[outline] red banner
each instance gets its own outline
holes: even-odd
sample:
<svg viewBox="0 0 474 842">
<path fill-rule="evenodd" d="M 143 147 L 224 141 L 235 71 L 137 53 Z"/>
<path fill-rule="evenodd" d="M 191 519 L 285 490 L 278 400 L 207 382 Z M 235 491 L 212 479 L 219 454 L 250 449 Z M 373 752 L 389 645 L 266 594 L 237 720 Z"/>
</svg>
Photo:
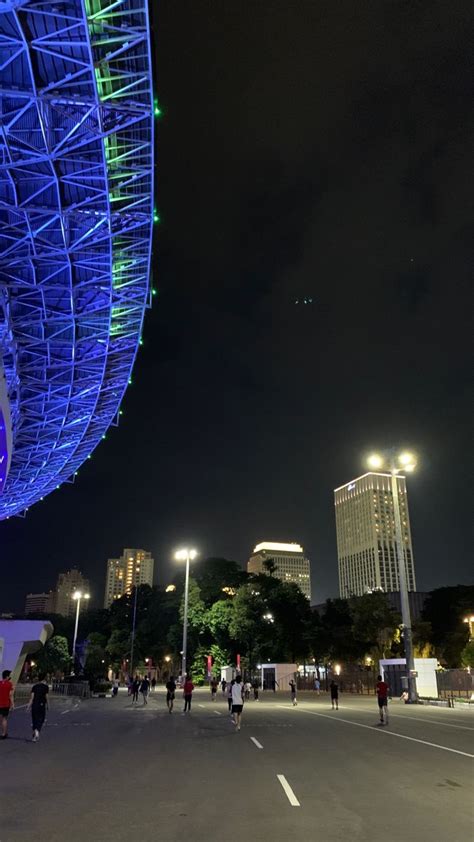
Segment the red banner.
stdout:
<svg viewBox="0 0 474 842">
<path fill-rule="evenodd" d="M 240 673 L 241 663 L 241 658 L 240 654 L 237 654 L 236 659 L 236 665 L 237 671 L 239 671 Z"/>
<path fill-rule="evenodd" d="M 209 655 L 207 657 L 207 671 L 209 677 L 211 675 L 212 667 L 212 657 L 213 656 Z"/>
</svg>

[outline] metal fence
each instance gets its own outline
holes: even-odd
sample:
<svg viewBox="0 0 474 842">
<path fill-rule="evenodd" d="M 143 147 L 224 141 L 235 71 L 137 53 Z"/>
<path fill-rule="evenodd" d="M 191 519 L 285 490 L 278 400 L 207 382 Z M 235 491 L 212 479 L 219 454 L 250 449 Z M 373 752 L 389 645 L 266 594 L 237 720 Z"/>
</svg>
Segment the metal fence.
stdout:
<svg viewBox="0 0 474 842">
<path fill-rule="evenodd" d="M 441 698 L 445 698 L 456 697 L 470 699 L 474 692 L 474 688 L 473 675 L 466 669 L 452 669 L 448 670 L 440 670 L 436 672 L 438 695 Z"/>
<path fill-rule="evenodd" d="M 52 686 L 52 692 L 55 694 L 65 696 L 73 696 L 83 698 L 90 698 L 91 694 L 90 689 L 89 682 L 85 681 L 79 682 L 61 682 L 53 681 Z"/>
</svg>

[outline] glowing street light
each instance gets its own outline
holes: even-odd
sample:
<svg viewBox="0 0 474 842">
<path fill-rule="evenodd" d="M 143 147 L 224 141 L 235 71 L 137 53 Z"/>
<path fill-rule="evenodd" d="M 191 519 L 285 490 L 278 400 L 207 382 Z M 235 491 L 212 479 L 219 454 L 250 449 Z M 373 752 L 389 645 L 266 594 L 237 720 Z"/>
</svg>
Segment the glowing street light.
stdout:
<svg viewBox="0 0 474 842">
<path fill-rule="evenodd" d="M 185 594 L 183 624 L 183 638 L 182 661 L 182 676 L 185 677 L 186 673 L 187 641 L 188 610 L 189 590 L 189 575 L 190 561 L 195 559 L 197 555 L 197 551 L 194 549 L 183 548 L 175 553 L 175 559 L 179 561 L 186 561 L 185 588 Z"/>
<path fill-rule="evenodd" d="M 411 619 L 405 557 L 405 548 L 403 538 L 397 477 L 402 472 L 411 472 L 415 470 L 416 464 L 416 457 L 411 453 L 407 452 L 397 453 L 391 451 L 381 454 L 373 453 L 367 460 L 368 465 L 373 469 L 382 469 L 390 472 L 394 519 L 396 553 L 397 557 L 404 644 L 407 671 L 408 691 L 408 701 L 414 704 L 417 700 L 417 694 L 412 637 Z"/>
<path fill-rule="evenodd" d="M 91 597 L 89 593 L 84 593 L 80 590 L 76 590 L 72 595 L 72 599 L 76 601 L 76 612 L 74 633 L 72 651 L 72 666 L 71 675 L 75 675 L 75 663 L 76 647 L 78 628 L 79 617 L 81 600 L 83 599 L 87 600 Z"/>
</svg>

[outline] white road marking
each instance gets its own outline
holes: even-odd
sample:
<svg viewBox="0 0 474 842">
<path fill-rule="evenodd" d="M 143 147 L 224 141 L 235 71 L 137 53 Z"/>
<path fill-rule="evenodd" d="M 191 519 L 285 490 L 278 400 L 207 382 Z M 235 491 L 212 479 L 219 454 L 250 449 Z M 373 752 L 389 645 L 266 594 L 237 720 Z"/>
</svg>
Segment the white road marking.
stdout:
<svg viewBox="0 0 474 842">
<path fill-rule="evenodd" d="M 279 781 L 284 791 L 287 796 L 289 801 L 292 806 L 299 807 L 300 803 L 296 797 L 291 787 L 287 781 L 284 775 L 280 774 L 277 774 L 277 778 Z"/>
<path fill-rule="evenodd" d="M 28 703 L 26 703 L 22 705 L 15 705 L 13 709 L 13 710 L 17 710 L 25 708 L 28 706 Z"/>
<path fill-rule="evenodd" d="M 251 740 L 255 745 L 258 749 L 263 749 L 263 745 L 254 737 L 250 737 Z"/>
<path fill-rule="evenodd" d="M 213 711 L 216 715 L 220 715 L 219 716 L 223 714 L 219 711 L 215 710 Z"/>
<path fill-rule="evenodd" d="M 70 713 L 72 709 L 68 709 L 63 711 L 59 714 L 62 715 L 68 714 Z"/>
<path fill-rule="evenodd" d="M 200 708 L 204 708 L 206 706 L 202 704 L 198 704 L 198 705 Z"/>
<path fill-rule="evenodd" d="M 467 726 L 459 725 L 438 720 L 434 720 L 430 718 L 424 719 L 420 717 L 413 717 L 415 716 L 396 714 L 392 713 L 391 709 L 389 708 L 389 716 L 402 719 L 409 719 L 418 721 L 429 724 L 433 724 L 465 730 L 474 731 L 474 728 Z"/>
<path fill-rule="evenodd" d="M 432 747 L 474 759 L 474 754 L 469 753 L 423 740 L 383 729 L 377 726 L 371 726 L 349 720 L 344 719 L 339 716 L 335 717 L 325 714 L 318 713 L 300 708 L 300 712 L 328 719 L 332 721 L 336 721 L 371 730 L 398 738 L 403 739 Z M 280 707 L 285 707 L 284 705 L 278 705 Z"/>
</svg>

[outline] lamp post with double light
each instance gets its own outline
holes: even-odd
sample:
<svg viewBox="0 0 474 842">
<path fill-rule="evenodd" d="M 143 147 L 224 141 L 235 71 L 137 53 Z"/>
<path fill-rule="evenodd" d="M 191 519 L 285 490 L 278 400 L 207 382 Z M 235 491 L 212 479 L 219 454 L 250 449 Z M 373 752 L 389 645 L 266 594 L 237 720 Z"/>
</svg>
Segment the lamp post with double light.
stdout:
<svg viewBox="0 0 474 842">
<path fill-rule="evenodd" d="M 184 681 L 186 675 L 187 643 L 188 610 L 189 592 L 189 581 L 190 561 L 196 558 L 198 552 L 194 549 L 183 548 L 175 553 L 175 559 L 179 561 L 186 561 L 185 586 L 184 601 L 183 624 L 183 637 L 182 660 L 182 676 Z"/>
<path fill-rule="evenodd" d="M 91 597 L 89 593 L 84 593 L 80 590 L 77 590 L 73 593 L 72 598 L 76 603 L 76 609 L 75 624 L 73 641 L 72 652 L 72 666 L 71 675 L 75 675 L 75 664 L 76 648 L 78 629 L 79 617 L 81 601 L 82 599 L 87 600 Z"/>
<path fill-rule="evenodd" d="M 401 477 L 402 472 L 413 472 L 416 466 L 416 460 L 413 454 L 404 452 L 398 454 L 393 451 L 382 454 L 372 454 L 368 460 L 368 465 L 374 470 L 384 470 L 390 473 L 394 520 L 394 531 L 396 551 L 398 566 L 398 572 L 405 655 L 407 672 L 408 692 L 408 702 L 417 703 L 416 675 L 415 674 L 412 635 L 411 618 L 408 590 L 406 556 L 406 549 L 403 537 L 400 508 L 398 478 Z"/>
</svg>

